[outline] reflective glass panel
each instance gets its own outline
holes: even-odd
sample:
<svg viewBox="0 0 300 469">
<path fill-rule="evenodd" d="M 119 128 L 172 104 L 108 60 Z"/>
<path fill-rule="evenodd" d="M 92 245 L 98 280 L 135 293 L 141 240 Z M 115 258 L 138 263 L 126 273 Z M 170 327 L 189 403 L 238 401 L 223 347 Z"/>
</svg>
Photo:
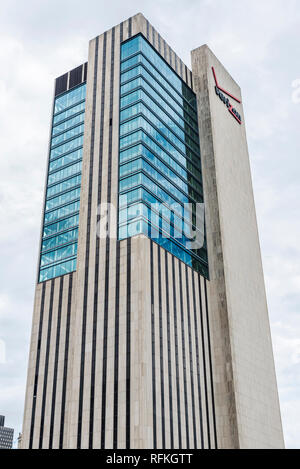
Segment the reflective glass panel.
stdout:
<svg viewBox="0 0 300 469">
<path fill-rule="evenodd" d="M 142 233 L 148 236 L 191 267 L 207 277 L 208 271 L 204 224 L 198 226 L 197 204 L 203 204 L 203 195 L 199 136 L 197 120 L 197 110 L 195 94 L 181 79 L 141 34 L 122 44 L 121 48 L 120 121 L 119 190 L 119 240 Z M 191 243 L 195 237 L 202 240 L 198 247 Z"/>
<path fill-rule="evenodd" d="M 53 121 L 50 146 L 51 147 L 47 183 L 43 231 L 42 238 L 39 281 L 42 282 L 71 272 L 76 270 L 76 264 L 80 199 L 83 139 L 86 83 L 59 96 L 55 99 Z"/>
</svg>

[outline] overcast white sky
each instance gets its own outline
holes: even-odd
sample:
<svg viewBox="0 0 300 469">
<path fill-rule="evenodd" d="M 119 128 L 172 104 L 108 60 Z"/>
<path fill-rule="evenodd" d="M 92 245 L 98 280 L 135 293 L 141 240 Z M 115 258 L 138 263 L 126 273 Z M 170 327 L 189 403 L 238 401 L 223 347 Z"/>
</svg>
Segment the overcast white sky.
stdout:
<svg viewBox="0 0 300 469">
<path fill-rule="evenodd" d="M 300 113 L 300 0 L 131 0 L 127 2 L 119 0 L 8 0 L 0 0 L 0 224 L 0 340 L 6 344 L 6 362 L 0 364 L 0 414 L 6 414 L 6 424 L 15 428 L 17 434 L 21 430 L 35 279 L 52 96 L 54 78 L 87 60 L 88 40 L 140 11 L 144 14 L 185 62 L 190 66 L 190 50 L 204 43 L 208 44 L 242 88 L 262 252 L 286 445 L 290 448 L 300 448 L 300 248 L 298 242 L 300 235 L 299 201 L 300 197 L 299 131 Z"/>
</svg>

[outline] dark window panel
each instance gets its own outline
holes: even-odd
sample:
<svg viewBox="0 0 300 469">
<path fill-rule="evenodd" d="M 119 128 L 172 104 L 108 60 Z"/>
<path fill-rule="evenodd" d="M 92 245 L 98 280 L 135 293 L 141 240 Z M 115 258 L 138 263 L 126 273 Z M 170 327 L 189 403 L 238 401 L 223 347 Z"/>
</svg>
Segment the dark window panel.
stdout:
<svg viewBox="0 0 300 469">
<path fill-rule="evenodd" d="M 65 74 L 57 78 L 55 84 L 55 96 L 57 96 L 67 90 L 68 74 L 68 73 Z"/>
<path fill-rule="evenodd" d="M 69 89 L 70 89 L 82 83 L 82 69 L 83 65 L 80 65 L 80 66 L 72 70 L 70 73 Z"/>
<path fill-rule="evenodd" d="M 88 68 L 88 64 L 87 61 L 84 65 L 84 81 L 87 81 L 87 74 Z"/>
</svg>

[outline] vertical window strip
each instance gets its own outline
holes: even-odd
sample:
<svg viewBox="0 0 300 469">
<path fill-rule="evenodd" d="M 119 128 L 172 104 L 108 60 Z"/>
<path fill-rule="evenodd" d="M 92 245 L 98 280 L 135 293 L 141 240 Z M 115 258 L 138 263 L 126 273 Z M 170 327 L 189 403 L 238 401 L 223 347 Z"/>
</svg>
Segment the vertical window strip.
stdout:
<svg viewBox="0 0 300 469">
<path fill-rule="evenodd" d="M 194 449 L 197 449 L 197 433 L 196 425 L 195 402 L 194 382 L 193 367 L 193 360 L 192 337 L 191 338 L 192 331 L 191 319 L 190 304 L 189 283 L 188 272 L 188 268 L 185 264 L 185 269 L 186 291 L 187 310 L 188 324 L 188 328 L 189 350 L 190 372 L 191 387 L 192 407 L 193 433 L 194 433 Z"/>
<path fill-rule="evenodd" d="M 205 300 L 206 311 L 207 333 L 208 342 L 209 362 L 210 373 L 211 389 L 212 408 L 213 418 L 214 439 L 215 441 L 215 449 L 219 448 L 218 447 L 217 439 L 216 422 L 215 408 L 214 391 L 213 375 L 212 368 L 212 361 L 211 344 L 210 335 L 209 314 L 208 307 L 207 286 L 207 282 L 204 278 Z"/>
<path fill-rule="evenodd" d="M 40 358 L 41 348 L 42 335 L 43 325 L 44 312 L 45 300 L 46 282 L 44 282 L 42 288 L 39 325 L 38 334 L 37 346 L 36 361 L 34 384 L 32 404 L 31 426 L 30 427 L 29 449 L 32 449 L 33 444 L 33 440 L 35 421 L 36 406 L 37 394 L 38 383 L 39 369 Z"/>
<path fill-rule="evenodd" d="M 90 157 L 89 178 L 88 204 L 87 219 L 87 230 L 86 245 L 85 268 L 85 274 L 84 293 L 83 306 L 82 329 L 81 355 L 80 378 L 79 397 L 78 418 L 77 441 L 77 449 L 81 448 L 82 419 L 83 399 L 84 380 L 85 362 L 86 325 L 87 308 L 88 286 L 89 261 L 90 251 L 90 229 L 91 211 L 92 197 L 93 175 L 94 152 L 95 130 L 96 99 L 97 95 L 97 85 L 98 63 L 98 57 L 99 39 L 97 36 L 95 47 L 95 56 L 94 71 L 93 94 L 92 115 L 91 136 Z"/>
<path fill-rule="evenodd" d="M 106 425 L 106 405 L 107 383 L 107 344 L 108 340 L 107 336 L 108 332 L 108 314 L 109 292 L 109 279 L 110 257 L 110 238 L 107 234 L 106 243 L 105 278 L 105 284 L 104 288 L 105 292 L 104 305 L 104 325 L 103 348 L 103 365 L 102 388 L 102 409 L 101 432 L 101 449 L 105 449 Z M 109 121 L 111 124 L 113 117 L 113 101 L 114 79 L 114 59 L 115 37 L 115 28 L 112 29 L 111 46 L 111 60 L 110 83 L 110 100 Z M 110 124 L 109 131 L 108 165 L 107 194 L 107 203 L 111 203 L 111 184 L 112 136 L 113 126 Z"/>
<path fill-rule="evenodd" d="M 182 340 L 183 367 L 184 383 L 184 397 L 185 405 L 186 427 L 186 431 L 187 449 L 191 448 L 190 447 L 189 438 L 189 414 L 188 409 L 187 386 L 186 365 L 186 361 L 185 338 L 185 327 L 184 320 L 183 301 L 182 280 L 181 263 L 178 259 L 179 281 L 180 286 L 179 290 L 180 298 L 181 318 Z"/>
<path fill-rule="evenodd" d="M 66 400 L 66 395 L 68 372 L 68 368 L 69 360 L 68 362 L 69 352 L 70 325 L 71 319 L 72 292 L 73 278 L 73 273 L 71 273 L 69 279 L 68 303 L 67 308 L 67 313 L 66 330 L 65 341 L 64 362 L 63 381 L 62 396 L 61 413 L 60 434 L 59 445 L 59 449 L 63 449 L 64 437 L 65 410 Z"/>
<path fill-rule="evenodd" d="M 114 360 L 115 364 L 114 369 L 114 408 L 113 417 L 114 421 L 113 425 L 113 447 L 115 450 L 118 446 L 118 395 L 119 389 L 118 385 L 119 375 L 119 298 L 120 276 L 120 243 L 121 242 L 117 241 L 116 264 L 116 281 L 115 304 L 115 347 Z"/>
<path fill-rule="evenodd" d="M 153 242 L 154 241 L 150 240 L 150 265 L 151 273 L 150 271 L 151 277 L 151 325 L 152 347 L 152 389 L 153 411 L 153 448 L 157 450 L 157 432 L 156 409 L 156 374 L 155 343 L 155 322 L 154 299 L 154 283 L 153 260 Z"/>
<path fill-rule="evenodd" d="M 123 33 L 124 25 L 123 21 L 120 25 L 120 45 L 123 41 Z"/>
<path fill-rule="evenodd" d="M 130 449 L 131 429 L 130 427 L 131 423 L 130 416 L 131 402 L 131 384 L 130 380 L 131 370 L 131 238 L 128 238 L 127 243 L 127 300 L 126 323 L 126 449 Z"/>
<path fill-rule="evenodd" d="M 182 447 L 182 437 L 181 416 L 180 393 L 179 367 L 178 348 L 178 342 L 177 309 L 177 304 L 176 306 L 177 297 L 175 277 L 175 258 L 176 257 L 172 256 L 172 275 L 174 306 L 174 327 L 175 345 L 175 349 L 176 379 L 177 401 L 178 423 L 178 429 L 179 449 L 183 448 Z"/>
<path fill-rule="evenodd" d="M 62 302 L 63 289 L 64 279 L 63 275 L 60 279 L 60 287 L 59 294 L 58 313 L 57 317 L 56 338 L 55 350 L 54 373 L 53 377 L 52 398 L 51 413 L 50 428 L 49 445 L 49 449 L 52 449 L 53 445 L 53 433 L 54 429 L 55 409 L 56 402 L 57 382 L 58 367 L 59 349 L 60 336 L 61 324 Z"/>
<path fill-rule="evenodd" d="M 175 70 L 178 75 L 178 58 L 175 52 L 174 53 Z"/>
<path fill-rule="evenodd" d="M 172 380 L 172 376 L 171 353 L 171 342 L 170 323 L 170 319 L 169 296 L 169 283 L 168 260 L 168 253 L 165 249 L 165 270 L 166 286 L 165 284 L 166 290 L 166 299 L 167 321 L 167 331 L 168 353 L 168 369 L 169 391 L 169 401 L 170 423 L 170 431 L 171 449 L 175 448 L 174 447 L 174 441 L 173 418 L 173 403 Z"/>
<path fill-rule="evenodd" d="M 114 421 L 113 426 L 113 446 L 116 450 L 118 447 L 118 423 L 119 401 L 119 343 L 120 315 L 120 243 L 117 239 L 116 246 L 116 278 L 115 301 L 115 354 L 114 361 L 115 359 L 114 376 L 114 408 L 113 417 Z M 123 22 L 120 26 L 120 45 L 123 40 Z M 120 153 L 120 143 L 119 141 L 118 156 Z M 118 188 L 119 186 L 119 169 L 118 171 Z M 118 136 L 118 142 L 119 140 L 119 134 Z M 118 209 L 119 212 L 119 206 Z"/>
<path fill-rule="evenodd" d="M 90 408 L 89 431 L 89 449 L 93 449 L 93 443 L 94 421 L 94 417 L 95 381 L 96 359 L 97 332 L 98 306 L 98 290 L 99 268 L 99 244 L 97 238 L 96 245 L 96 253 L 94 287 L 94 293 L 93 316 L 92 346 L 91 371 L 91 377 L 90 400 Z"/>
<path fill-rule="evenodd" d="M 98 294 L 99 272 L 100 244 L 100 240 L 97 235 L 96 242 L 95 269 L 94 286 L 93 324 L 93 333 L 92 350 L 91 373 L 90 405 L 89 437 L 89 448 L 92 449 L 93 447 L 94 413 L 95 403 L 95 384 L 96 362 L 97 340 L 98 314 Z M 101 94 L 100 125 L 99 159 L 98 177 L 97 207 L 101 202 L 102 176 L 103 154 L 104 112 L 105 105 L 106 61 L 107 33 L 105 33 L 103 39 L 102 61 Z"/>
<path fill-rule="evenodd" d="M 51 280 L 51 285 L 50 302 L 49 306 L 48 325 L 47 336 L 46 351 L 45 360 L 44 375 L 44 379 L 42 399 L 41 417 L 40 430 L 39 445 L 39 449 L 42 449 L 43 445 L 44 427 L 45 414 L 46 400 L 47 391 L 48 377 L 49 357 L 52 326 L 53 301 L 54 293 L 55 279 Z"/>
<path fill-rule="evenodd" d="M 201 449 L 204 449 L 203 424 L 202 407 L 201 385 L 200 368 L 199 348 L 198 335 L 198 322 L 197 315 L 198 317 L 196 306 L 195 282 L 195 274 L 196 273 L 192 272 L 192 281 L 193 303 L 194 311 L 195 333 L 196 354 L 197 374 L 198 397 L 199 412 L 200 424 Z"/>
<path fill-rule="evenodd" d="M 210 426 L 210 423 L 208 403 L 208 392 L 206 362 L 206 358 L 205 343 L 204 336 L 203 313 L 202 301 L 201 284 L 201 277 L 199 273 L 198 275 L 198 285 L 199 293 L 200 315 L 201 334 L 202 348 L 203 366 L 204 378 L 205 400 L 207 431 L 208 449 L 211 449 Z"/>
<path fill-rule="evenodd" d="M 159 245 L 157 250 L 158 256 L 158 288 L 159 310 L 159 329 L 160 351 L 160 365 L 161 387 L 161 407 L 162 429 L 162 449 L 166 449 L 165 438 L 166 440 L 165 431 L 165 412 L 164 389 L 164 368 L 163 345 L 163 333 L 162 310 L 162 296 L 161 273 L 161 249 Z"/>
<path fill-rule="evenodd" d="M 44 236 L 42 236 L 40 244 L 40 252 L 39 271 L 39 282 L 41 278 L 41 267 L 40 263 L 42 255 L 41 248 Z M 45 213 L 46 201 L 46 197 L 44 202 L 43 221 L 43 227 L 45 223 Z M 52 119 L 52 123 L 51 130 L 53 127 L 54 111 L 55 99 L 53 105 Z M 50 158 L 50 154 L 49 154 L 47 166 L 47 175 L 49 172 Z M 57 272 L 56 275 L 47 279 L 50 280 L 51 278 L 55 278 L 59 276 L 60 276 Z M 48 184 L 47 182 L 46 186 L 46 191 L 47 193 Z M 70 91 L 68 86 L 66 91 Z M 69 73 L 65 75 L 69 76 L 71 74 Z M 84 122 L 82 122 L 82 125 L 84 125 Z M 47 180 L 48 182 L 48 174 L 47 176 Z M 76 262 L 75 264 L 75 270 L 76 268 Z M 51 269 L 51 266 L 48 268 Z M 84 112 L 85 114 L 85 109 Z"/>
<path fill-rule="evenodd" d="M 129 21 L 128 28 L 128 38 L 131 38 L 132 34 L 132 18 L 130 17 L 128 21 Z"/>
</svg>

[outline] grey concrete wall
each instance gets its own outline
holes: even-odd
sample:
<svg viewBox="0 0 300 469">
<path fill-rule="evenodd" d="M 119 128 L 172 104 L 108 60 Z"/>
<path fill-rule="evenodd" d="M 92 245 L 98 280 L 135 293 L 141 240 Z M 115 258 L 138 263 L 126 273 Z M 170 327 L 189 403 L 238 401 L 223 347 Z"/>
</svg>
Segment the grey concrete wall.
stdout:
<svg viewBox="0 0 300 469">
<path fill-rule="evenodd" d="M 242 126 L 236 121 L 216 94 L 212 66 L 215 68 L 219 85 L 241 100 L 241 92 L 239 87 L 206 45 L 192 51 L 192 66 L 194 86 L 198 102 L 201 151 L 206 209 L 210 279 L 210 306 L 212 325 L 212 338 L 214 354 L 214 370 L 218 439 L 220 447 L 231 448 L 283 448 L 283 438 L 266 298 L 253 194 L 242 102 L 238 104 L 229 96 L 229 100 L 242 116 Z"/>
</svg>

